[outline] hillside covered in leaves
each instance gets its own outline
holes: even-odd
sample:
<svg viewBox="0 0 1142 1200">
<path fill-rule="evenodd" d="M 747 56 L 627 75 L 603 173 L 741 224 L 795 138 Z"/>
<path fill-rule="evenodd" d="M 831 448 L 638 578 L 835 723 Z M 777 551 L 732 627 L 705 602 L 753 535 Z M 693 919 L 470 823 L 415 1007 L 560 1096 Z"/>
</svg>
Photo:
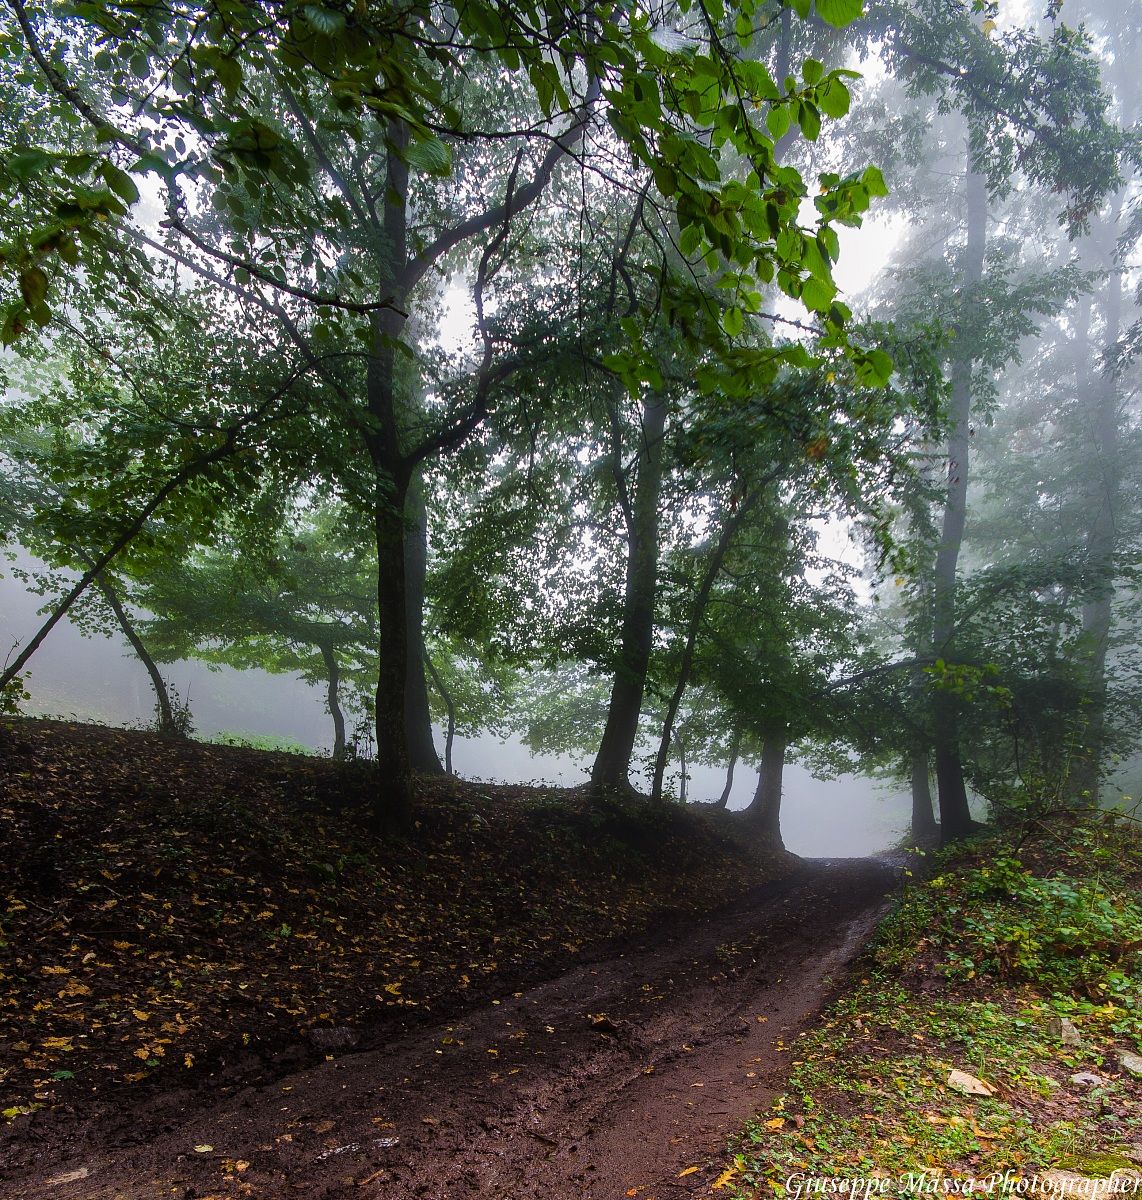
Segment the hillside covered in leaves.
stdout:
<svg viewBox="0 0 1142 1200">
<path fill-rule="evenodd" d="M 711 910 L 762 878 L 765 871 L 698 815 L 680 809 L 592 808 L 579 793 L 434 780 L 421 787 L 414 827 L 406 839 L 381 843 L 367 831 L 368 772 L 324 760 L 163 739 L 154 735 L 53 722 L 14 721 L 1 731 L 8 771 L 0 804 L 0 841 L 6 849 L 0 890 L 0 1105 L 6 1116 L 143 1089 L 284 1072 L 336 1050 L 513 990 L 607 937 L 643 927 L 669 910 Z"/>
</svg>

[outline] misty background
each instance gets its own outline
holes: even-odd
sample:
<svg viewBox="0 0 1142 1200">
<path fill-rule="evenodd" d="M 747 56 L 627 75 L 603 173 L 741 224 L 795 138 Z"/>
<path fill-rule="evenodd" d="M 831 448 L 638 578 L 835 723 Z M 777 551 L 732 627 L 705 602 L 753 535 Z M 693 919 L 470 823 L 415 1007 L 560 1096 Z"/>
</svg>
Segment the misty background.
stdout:
<svg viewBox="0 0 1142 1200">
<path fill-rule="evenodd" d="M 161 666 L 165 678 L 192 710 L 196 737 L 211 741 L 227 736 L 280 738 L 328 755 L 333 731 L 321 688 L 295 677 L 254 669 L 212 668 L 201 662 L 185 660 Z M 124 639 L 84 634 L 67 620 L 54 630 L 31 661 L 27 714 L 140 729 L 152 725 L 156 699 L 144 669 Z M 790 762 L 784 772 L 782 831 L 786 846 L 794 854 L 812 857 L 864 855 L 892 846 L 908 831 L 910 796 L 881 781 L 853 774 L 818 780 L 800 763 Z M 453 754 L 456 773 L 464 779 L 514 783 L 538 782 L 573 787 L 587 781 L 591 760 L 564 754 L 533 753 L 517 739 L 456 737 Z M 43 602 L 6 568 L 0 581 L 0 618 L 6 658 L 14 644 L 23 644 L 43 621 L 37 612 Z M 725 772 L 694 763 L 689 769 L 689 794 L 701 802 L 718 797 L 725 783 Z M 757 772 L 739 763 L 729 803 L 730 809 L 744 809 L 753 795 Z M 41 566 L 31 555 L 19 553 L 14 564 L 27 570 Z M 434 728 L 438 749 L 444 744 L 440 728 Z"/>
</svg>

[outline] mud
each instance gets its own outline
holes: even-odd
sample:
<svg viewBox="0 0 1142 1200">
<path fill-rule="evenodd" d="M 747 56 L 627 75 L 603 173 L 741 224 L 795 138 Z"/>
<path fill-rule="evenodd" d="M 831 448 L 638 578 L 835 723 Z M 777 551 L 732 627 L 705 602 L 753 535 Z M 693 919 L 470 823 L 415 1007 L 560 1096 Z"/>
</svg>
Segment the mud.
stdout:
<svg viewBox="0 0 1142 1200">
<path fill-rule="evenodd" d="M 752 1114 L 766 1111 L 782 1086 L 798 1032 L 810 1023 L 874 929 L 898 868 L 877 860 L 815 861 L 707 918 L 678 920 L 580 959 L 557 977 L 484 1005 L 456 1020 L 422 1025 L 386 1045 L 358 1048 L 266 1086 L 231 1091 L 170 1092 L 128 1109 L 28 1123 L 0 1176 L 1 1200 L 204 1200 L 209 1197 L 399 1200 L 408 1197 L 454 1200 L 605 1200 L 632 1195 L 651 1200 L 706 1194 L 725 1162 L 726 1142 Z"/>
</svg>

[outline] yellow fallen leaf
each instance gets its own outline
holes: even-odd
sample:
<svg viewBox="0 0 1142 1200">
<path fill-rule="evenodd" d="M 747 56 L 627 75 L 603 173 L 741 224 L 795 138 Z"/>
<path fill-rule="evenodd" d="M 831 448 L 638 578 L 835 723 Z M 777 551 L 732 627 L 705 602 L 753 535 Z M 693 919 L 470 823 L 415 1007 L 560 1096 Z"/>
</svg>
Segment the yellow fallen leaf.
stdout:
<svg viewBox="0 0 1142 1200">
<path fill-rule="evenodd" d="M 50 1050 L 56 1050 L 71 1051 L 73 1048 L 71 1037 L 50 1037 L 45 1039 L 40 1043 L 42 1048 Z"/>
<path fill-rule="evenodd" d="M 151 1015 L 150 1013 L 137 1009 L 132 1009 L 132 1014 L 138 1021 L 143 1022 L 148 1021 Z"/>
<path fill-rule="evenodd" d="M 712 1190 L 718 1190 L 724 1187 L 729 1183 L 736 1173 L 736 1168 L 730 1167 L 721 1173 L 712 1185 Z"/>
<path fill-rule="evenodd" d="M 785 1127 L 785 1117 L 776 1117 L 765 1121 L 765 1127 L 772 1130 L 779 1130 Z"/>
<path fill-rule="evenodd" d="M 197 1153 L 211 1153 L 214 1149 L 213 1145 L 209 1144 L 202 1144 L 194 1146 L 194 1151 Z"/>
<path fill-rule="evenodd" d="M 700 1166 L 694 1165 L 684 1169 L 679 1173 L 678 1178 L 686 1177 L 700 1170 Z"/>
</svg>

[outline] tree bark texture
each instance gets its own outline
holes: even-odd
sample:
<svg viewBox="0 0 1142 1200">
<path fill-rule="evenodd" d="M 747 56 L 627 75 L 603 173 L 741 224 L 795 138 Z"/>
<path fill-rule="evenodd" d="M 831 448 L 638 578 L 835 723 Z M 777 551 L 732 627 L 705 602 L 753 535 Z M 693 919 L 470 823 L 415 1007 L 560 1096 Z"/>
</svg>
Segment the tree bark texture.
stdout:
<svg viewBox="0 0 1142 1200">
<path fill-rule="evenodd" d="M 716 803 L 716 807 L 723 810 L 727 808 L 730 795 L 732 790 L 735 770 L 740 752 L 741 732 L 735 729 L 730 749 L 730 757 L 727 769 L 726 781 L 723 790 Z"/>
<path fill-rule="evenodd" d="M 784 736 L 770 736 L 763 741 L 761 765 L 755 794 L 746 811 L 746 819 L 757 835 L 769 846 L 775 849 L 784 849 L 780 826 L 781 799 L 786 746 Z"/>
<path fill-rule="evenodd" d="M 1085 713 L 1084 741 L 1071 770 L 1071 793 L 1085 803 L 1099 804 L 1107 693 L 1106 664 L 1110 638 L 1114 592 L 1114 569 L 1121 498 L 1121 467 L 1119 447 L 1119 398 L 1117 381 L 1113 374 L 1099 369 L 1100 355 L 1087 339 L 1087 352 L 1083 357 L 1088 366 L 1085 390 L 1091 404 L 1091 420 L 1095 467 L 1090 476 L 1088 501 L 1091 523 L 1086 542 L 1087 565 L 1096 585 L 1082 607 L 1082 637 L 1086 648 Z M 1122 271 L 1112 271 L 1106 283 L 1102 347 L 1112 347 L 1121 333 Z"/>
<path fill-rule="evenodd" d="M 628 775 L 636 739 L 653 639 L 658 566 L 659 508 L 662 479 L 662 455 L 667 405 L 660 396 L 649 396 L 642 407 L 641 433 L 634 493 L 626 507 L 628 547 L 619 658 L 614 677 L 607 718 L 590 779 L 596 788 L 629 788 Z M 619 461 L 613 464 L 621 491 L 628 486 Z"/>
<path fill-rule="evenodd" d="M 929 758 L 928 750 L 921 748 L 913 749 L 911 757 L 911 796 L 912 800 L 911 835 L 915 843 L 929 843 L 935 836 L 937 829 L 933 807 L 933 800 L 930 785 Z"/>
<path fill-rule="evenodd" d="M 334 727 L 333 759 L 341 762 L 346 756 L 346 725 L 343 710 L 340 703 L 340 668 L 333 647 L 327 643 L 323 643 L 318 646 L 325 667 L 327 684 L 327 703 Z"/>
<path fill-rule="evenodd" d="M 970 452 L 973 356 L 966 346 L 953 356 L 946 501 L 933 581 L 933 652 L 948 661 L 955 657 L 957 572 L 965 525 Z M 946 689 L 938 689 L 933 700 L 933 722 L 942 842 L 946 844 L 966 836 L 972 828 L 960 753 L 957 698 Z M 977 322 L 985 320 L 975 296 L 983 277 L 986 246 L 988 205 L 985 178 L 970 169 L 966 178 L 967 242 L 961 265 L 960 337 L 967 343 Z"/>
<path fill-rule="evenodd" d="M 405 556 L 407 644 L 407 670 L 405 690 L 405 726 L 411 764 L 414 771 L 425 774 L 440 774 L 444 772 L 434 744 L 425 668 L 427 656 L 423 632 L 425 587 L 427 568 L 427 512 L 419 479 L 414 476 L 406 502 Z"/>
</svg>

